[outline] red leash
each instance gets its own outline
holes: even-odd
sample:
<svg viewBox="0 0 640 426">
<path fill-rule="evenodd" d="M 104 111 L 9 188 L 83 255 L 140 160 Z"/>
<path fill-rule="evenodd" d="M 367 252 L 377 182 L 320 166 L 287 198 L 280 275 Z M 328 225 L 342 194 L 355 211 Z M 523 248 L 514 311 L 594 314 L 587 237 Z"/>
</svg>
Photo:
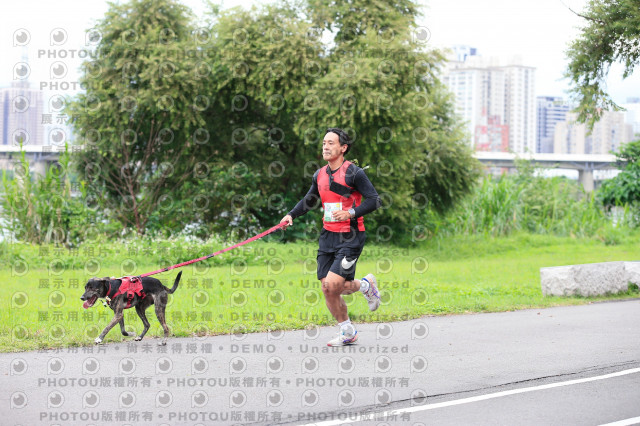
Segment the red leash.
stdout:
<svg viewBox="0 0 640 426">
<path fill-rule="evenodd" d="M 156 274 L 185 266 L 196 262 L 208 259 L 236 248 L 254 241 L 263 237 L 279 229 L 287 223 L 283 222 L 269 229 L 246 240 L 211 254 L 195 259 L 178 264 L 158 270 L 139 275 L 138 277 L 143 277 L 150 276 Z"/>
</svg>

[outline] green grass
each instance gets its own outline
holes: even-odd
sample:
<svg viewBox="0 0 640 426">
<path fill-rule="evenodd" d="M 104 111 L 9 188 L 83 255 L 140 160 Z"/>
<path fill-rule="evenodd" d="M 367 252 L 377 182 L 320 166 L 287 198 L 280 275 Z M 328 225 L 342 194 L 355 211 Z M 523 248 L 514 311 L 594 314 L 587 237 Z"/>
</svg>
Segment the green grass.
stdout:
<svg viewBox="0 0 640 426">
<path fill-rule="evenodd" d="M 357 293 L 346 298 L 351 318 L 357 322 L 385 322 L 431 315 L 502 311 L 589 303 L 594 301 L 639 297 L 637 289 L 620 295 L 594 298 L 543 297 L 540 288 L 539 268 L 549 266 L 621 260 L 638 260 L 640 234 L 626 234 L 615 238 L 614 245 L 602 239 L 581 239 L 521 234 L 508 237 L 492 238 L 476 236 L 456 237 L 433 241 L 421 248 L 407 249 L 368 245 L 358 264 L 358 277 L 372 271 L 378 277 L 383 303 L 378 311 L 370 313 L 363 297 Z M 250 247 L 183 268 L 182 280 L 167 309 L 167 319 L 173 335 L 180 336 L 264 331 L 271 329 L 295 329 L 335 323 L 324 304 L 324 298 L 315 276 L 315 243 L 283 244 L 258 241 Z M 0 271 L 3 287 L 0 315 L 0 351 L 5 352 L 59 347 L 89 345 L 112 317 L 112 311 L 99 303 L 85 311 L 80 300 L 85 281 L 91 276 L 120 275 L 146 272 L 206 253 L 222 246 L 190 246 L 183 242 L 176 242 L 184 252 L 177 258 L 156 247 L 152 253 L 136 253 L 116 244 L 106 247 L 102 254 L 45 251 L 36 246 L 0 246 L 0 254 L 7 267 Z M 142 324 L 132 308 L 124 315 L 127 328 L 140 333 Z M 147 312 L 152 326 L 147 336 L 150 341 L 162 333 L 151 307 Z M 121 336 L 118 325 L 106 336 L 105 342 L 131 341 Z M 178 271 L 171 271 L 157 276 L 169 287 Z M 28 265 L 27 271 L 15 261 L 20 259 Z"/>
</svg>

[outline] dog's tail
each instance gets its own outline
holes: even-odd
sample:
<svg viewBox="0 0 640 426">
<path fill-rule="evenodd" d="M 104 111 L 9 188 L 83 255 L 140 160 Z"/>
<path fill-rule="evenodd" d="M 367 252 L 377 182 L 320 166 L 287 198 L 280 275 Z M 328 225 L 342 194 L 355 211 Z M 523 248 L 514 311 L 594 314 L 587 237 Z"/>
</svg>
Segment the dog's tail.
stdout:
<svg viewBox="0 0 640 426">
<path fill-rule="evenodd" d="M 176 277 L 173 287 L 171 289 L 167 289 L 167 291 L 169 294 L 173 294 L 176 289 L 177 289 L 180 279 L 182 272 L 181 270 Z"/>
</svg>

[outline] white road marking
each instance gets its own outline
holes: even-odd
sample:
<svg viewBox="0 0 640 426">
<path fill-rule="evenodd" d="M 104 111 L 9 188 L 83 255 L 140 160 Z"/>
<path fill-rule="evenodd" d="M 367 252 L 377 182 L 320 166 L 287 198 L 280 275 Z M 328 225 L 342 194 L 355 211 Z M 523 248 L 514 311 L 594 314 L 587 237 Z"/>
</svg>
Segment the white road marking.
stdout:
<svg viewBox="0 0 640 426">
<path fill-rule="evenodd" d="M 631 418 L 615 422 L 602 425 L 600 426 L 626 426 L 640 424 L 640 417 L 634 417 L 636 418 Z"/>
<path fill-rule="evenodd" d="M 375 413 L 376 418 L 388 418 L 394 415 L 431 410 L 470 403 L 513 395 L 579 384 L 619 377 L 627 375 L 640 373 L 640 368 L 635 368 L 614 373 L 586 378 L 548 384 L 499 392 L 433 404 L 410 407 L 394 410 L 390 410 L 379 413 Z M 332 420 L 316 423 L 310 423 L 303 426 L 325 426 L 340 425 L 362 421 L 370 421 L 374 412 L 363 414 L 358 414 L 355 418 L 351 416 L 345 416 L 345 419 Z M 632 423 L 620 423 L 624 425 L 634 424 Z M 627 419 L 630 421 L 635 419 Z"/>
</svg>

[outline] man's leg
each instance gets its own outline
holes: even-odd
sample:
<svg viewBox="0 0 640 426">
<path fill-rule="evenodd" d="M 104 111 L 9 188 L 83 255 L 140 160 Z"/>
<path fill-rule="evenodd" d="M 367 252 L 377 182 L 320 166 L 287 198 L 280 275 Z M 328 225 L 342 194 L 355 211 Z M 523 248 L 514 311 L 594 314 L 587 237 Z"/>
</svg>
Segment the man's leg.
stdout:
<svg viewBox="0 0 640 426">
<path fill-rule="evenodd" d="M 327 343 L 328 346 L 341 346 L 355 343 L 357 339 L 357 332 L 355 328 L 351 323 L 348 316 L 347 306 L 342 296 L 344 294 L 350 294 L 359 290 L 359 283 L 352 280 L 347 280 L 343 277 L 333 272 L 329 271 L 326 277 L 321 279 L 323 292 L 325 296 L 326 305 L 339 324 L 339 331 L 338 335 Z"/>
<path fill-rule="evenodd" d="M 321 280 L 323 293 L 324 293 L 326 304 L 331 313 L 338 322 L 345 322 L 348 318 L 348 314 L 347 305 L 341 295 L 351 294 L 360 290 L 360 280 L 352 280 L 346 281 L 345 278 L 333 272 L 329 271 L 326 277 Z"/>
</svg>

